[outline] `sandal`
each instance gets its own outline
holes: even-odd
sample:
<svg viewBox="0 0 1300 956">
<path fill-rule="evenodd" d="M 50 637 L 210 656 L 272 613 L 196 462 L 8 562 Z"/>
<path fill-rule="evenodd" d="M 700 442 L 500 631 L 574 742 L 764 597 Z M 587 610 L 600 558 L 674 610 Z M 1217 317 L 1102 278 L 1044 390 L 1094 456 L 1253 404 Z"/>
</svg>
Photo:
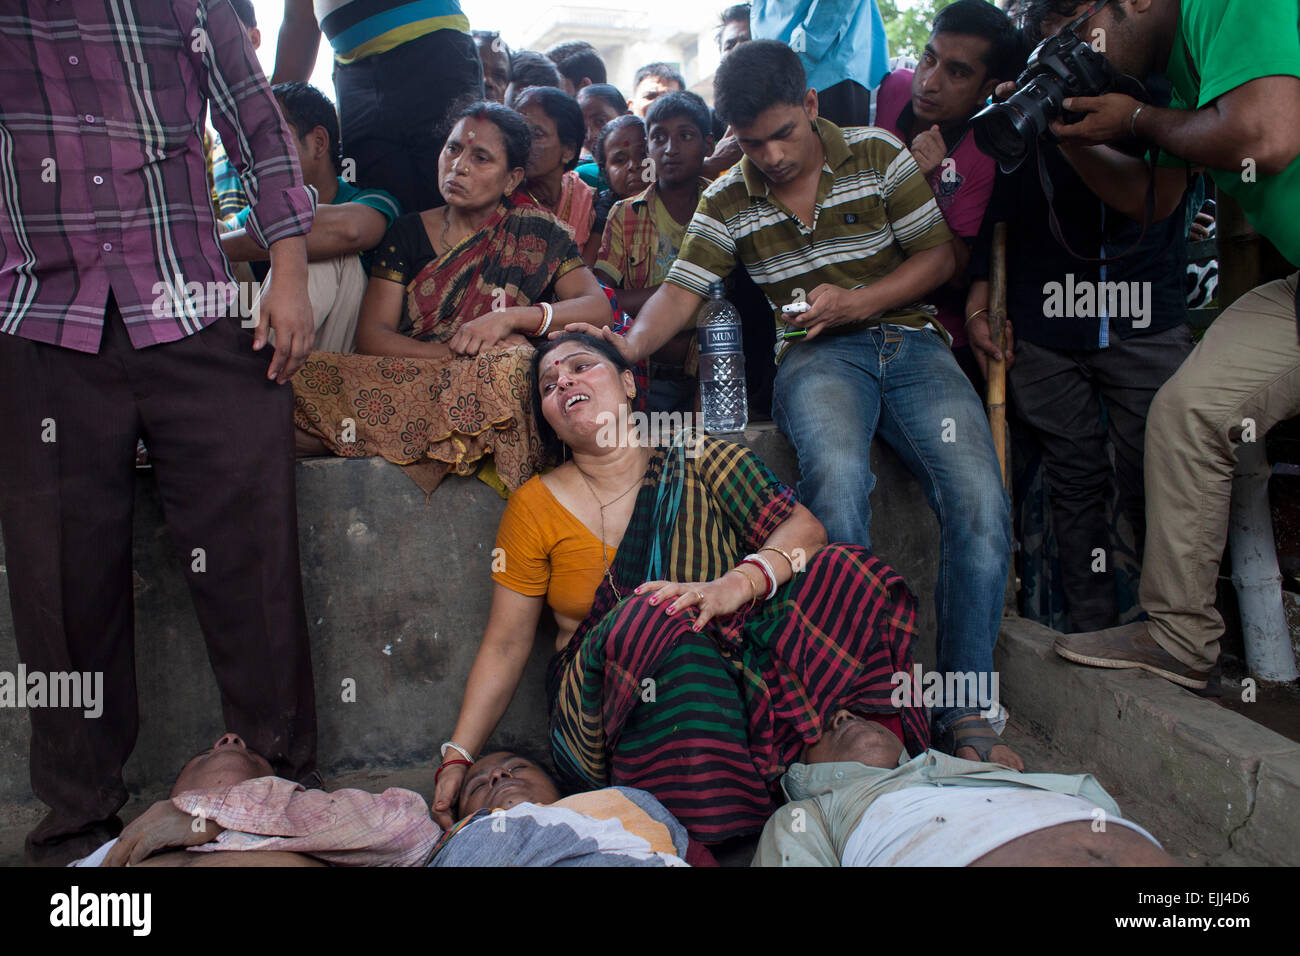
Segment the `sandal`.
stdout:
<svg viewBox="0 0 1300 956">
<path fill-rule="evenodd" d="M 991 749 L 1004 743 L 1002 739 L 989 723 L 986 718 L 979 714 L 971 714 L 955 721 L 936 741 L 935 748 L 954 756 L 959 748 L 968 747 L 975 749 L 979 762 L 990 762 Z"/>
</svg>

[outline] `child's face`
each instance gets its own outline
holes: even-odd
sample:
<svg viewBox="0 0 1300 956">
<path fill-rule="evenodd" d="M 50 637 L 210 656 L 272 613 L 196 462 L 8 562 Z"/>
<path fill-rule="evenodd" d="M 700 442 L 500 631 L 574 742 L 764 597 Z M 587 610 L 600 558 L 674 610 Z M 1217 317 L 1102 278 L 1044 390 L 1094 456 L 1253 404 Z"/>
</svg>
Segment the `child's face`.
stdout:
<svg viewBox="0 0 1300 956">
<path fill-rule="evenodd" d="M 597 142 L 600 134 L 606 124 L 621 115 L 608 101 L 596 96 L 584 97 L 580 95 L 578 99 L 583 115 L 586 128 L 586 135 L 584 147 L 588 154 L 594 155 Z"/>
<path fill-rule="evenodd" d="M 648 165 L 644 162 L 647 156 L 645 136 L 640 127 L 632 123 L 612 133 L 607 139 L 605 146 L 605 174 L 613 191 L 620 199 L 639 194 L 654 180 L 648 175 Z"/>
<path fill-rule="evenodd" d="M 704 137 L 697 126 L 685 116 L 676 116 L 651 125 L 648 136 L 648 148 L 659 182 L 667 186 L 674 186 L 694 180 L 700 176 L 704 160 L 711 150 L 711 142 Z"/>
</svg>

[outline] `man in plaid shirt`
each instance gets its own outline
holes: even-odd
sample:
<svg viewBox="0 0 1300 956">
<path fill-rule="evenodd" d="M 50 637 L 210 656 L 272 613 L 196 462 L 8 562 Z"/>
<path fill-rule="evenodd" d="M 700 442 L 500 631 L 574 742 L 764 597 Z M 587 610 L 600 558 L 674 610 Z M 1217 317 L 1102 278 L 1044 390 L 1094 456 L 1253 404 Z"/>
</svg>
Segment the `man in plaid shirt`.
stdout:
<svg viewBox="0 0 1300 956">
<path fill-rule="evenodd" d="M 137 436 L 148 443 L 172 536 L 183 559 L 221 693 L 225 720 L 284 776 L 301 779 L 315 771 L 314 686 L 298 559 L 289 378 L 312 346 L 313 326 L 306 286 L 305 234 L 311 227 L 315 197 L 302 181 L 294 146 L 229 0 L 18 0 L 0 23 L 0 323 L 0 441 L 8 453 L 0 477 L 0 515 L 17 647 L 28 672 L 102 672 L 103 714 L 93 719 L 72 708 L 32 709 L 31 777 L 33 792 L 52 809 L 27 839 L 28 861 L 57 864 L 82 855 L 121 830 L 116 814 L 128 796 L 120 772 L 134 745 L 138 727 L 134 669 L 131 542 Z M 231 160 L 243 173 L 251 207 L 247 231 L 269 249 L 276 279 L 263 298 L 252 334 L 236 318 L 236 288 L 218 242 L 204 166 L 202 130 L 208 103 Z M 262 350 L 274 330 L 274 355 Z"/>
</svg>

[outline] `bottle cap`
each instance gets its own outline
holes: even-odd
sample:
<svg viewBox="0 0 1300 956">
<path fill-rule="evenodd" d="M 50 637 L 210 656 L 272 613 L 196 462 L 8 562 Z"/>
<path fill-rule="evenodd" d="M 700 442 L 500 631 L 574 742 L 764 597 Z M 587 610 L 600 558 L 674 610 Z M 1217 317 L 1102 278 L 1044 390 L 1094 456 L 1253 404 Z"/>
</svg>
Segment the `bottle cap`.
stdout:
<svg viewBox="0 0 1300 956">
<path fill-rule="evenodd" d="M 725 298 L 725 287 L 722 281 L 715 280 L 709 283 L 709 297 L 713 299 Z"/>
</svg>

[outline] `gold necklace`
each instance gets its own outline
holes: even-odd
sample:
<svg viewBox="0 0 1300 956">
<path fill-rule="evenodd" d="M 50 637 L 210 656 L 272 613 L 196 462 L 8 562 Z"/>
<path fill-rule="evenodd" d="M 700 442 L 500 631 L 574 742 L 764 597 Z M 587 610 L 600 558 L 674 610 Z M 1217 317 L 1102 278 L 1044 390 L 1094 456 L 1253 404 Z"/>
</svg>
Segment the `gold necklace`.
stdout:
<svg viewBox="0 0 1300 956">
<path fill-rule="evenodd" d="M 575 464 L 575 466 L 600 510 L 600 541 L 602 548 L 602 563 L 604 564 L 605 576 L 609 582 L 616 598 L 622 599 L 613 579 L 610 565 L 606 557 L 605 508 L 627 496 L 634 489 L 641 485 L 644 479 L 640 478 L 626 490 L 607 502 L 602 504 L 585 472 Z"/>
<path fill-rule="evenodd" d="M 446 251 L 452 247 L 447 238 L 450 225 L 450 217 L 449 212 L 444 208 L 443 219 L 444 221 L 440 236 L 440 241 Z"/>
</svg>

